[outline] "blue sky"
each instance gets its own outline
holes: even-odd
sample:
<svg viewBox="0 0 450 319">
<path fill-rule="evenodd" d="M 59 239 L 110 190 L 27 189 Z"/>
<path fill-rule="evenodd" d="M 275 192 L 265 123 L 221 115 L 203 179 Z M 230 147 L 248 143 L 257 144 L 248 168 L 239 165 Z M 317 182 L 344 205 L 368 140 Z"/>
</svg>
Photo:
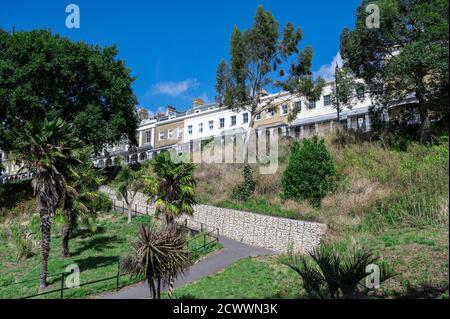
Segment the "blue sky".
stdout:
<svg viewBox="0 0 450 319">
<path fill-rule="evenodd" d="M 256 1 L 250 0 L 179 0 L 165 1 L 109 0 L 92 1 L 86 0 L 58 1 L 27 1 L 15 0 L 0 3 L 0 27 L 6 29 L 27 30 L 46 28 L 76 41 L 80 40 L 93 44 L 105 45 L 116 44 L 119 49 L 119 57 L 125 60 L 132 73 L 137 79 L 133 87 L 140 105 L 154 112 L 168 105 L 173 105 L 180 109 L 190 106 L 194 97 L 202 97 L 207 103 L 214 100 L 215 70 L 222 57 L 228 59 L 230 33 L 236 24 L 241 30 L 251 26 L 256 9 L 259 3 L 272 12 L 282 26 L 289 21 L 303 28 L 304 38 L 299 46 L 312 45 L 314 52 L 313 71 L 330 78 L 339 48 L 339 36 L 343 27 L 354 27 L 354 13 L 361 0 L 323 0 L 319 1 L 301 0 Z M 72 2 L 80 7 L 80 29 L 68 29 L 65 25 L 66 16 L 65 7 Z"/>
</svg>

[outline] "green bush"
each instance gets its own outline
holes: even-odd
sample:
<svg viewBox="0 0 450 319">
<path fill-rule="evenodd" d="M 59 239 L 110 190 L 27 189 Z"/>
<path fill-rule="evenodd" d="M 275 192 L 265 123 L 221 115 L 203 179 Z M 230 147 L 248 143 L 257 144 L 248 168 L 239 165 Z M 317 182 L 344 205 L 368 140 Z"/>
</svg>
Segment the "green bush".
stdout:
<svg viewBox="0 0 450 319">
<path fill-rule="evenodd" d="M 232 192 L 232 198 L 237 200 L 246 201 L 253 193 L 255 189 L 255 182 L 253 178 L 253 172 L 250 166 L 251 165 L 246 164 L 243 169 L 244 181 L 240 184 L 235 187 Z"/>
<path fill-rule="evenodd" d="M 316 136 L 311 139 L 305 139 L 302 143 L 296 142 L 292 145 L 289 163 L 282 177 L 283 195 L 285 198 L 289 198 L 301 200 L 307 200 L 312 204 L 316 206 L 320 206 L 321 200 L 324 196 L 334 188 L 336 172 L 331 155 L 326 147 L 323 139 L 319 140 Z"/>
<path fill-rule="evenodd" d="M 88 204 L 90 210 L 94 212 L 109 212 L 112 208 L 112 202 L 110 198 L 105 194 L 100 192 L 98 192 L 90 201 Z"/>
</svg>

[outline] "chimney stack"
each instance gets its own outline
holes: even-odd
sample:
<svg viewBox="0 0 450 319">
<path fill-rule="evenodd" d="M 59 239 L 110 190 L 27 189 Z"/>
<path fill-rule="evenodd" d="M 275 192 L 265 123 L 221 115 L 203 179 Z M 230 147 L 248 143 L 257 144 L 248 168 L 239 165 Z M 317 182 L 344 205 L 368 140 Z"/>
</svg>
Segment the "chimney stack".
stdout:
<svg viewBox="0 0 450 319">
<path fill-rule="evenodd" d="M 176 108 L 173 106 L 167 106 L 166 115 L 168 115 L 172 113 L 175 113 L 176 112 Z"/>
<path fill-rule="evenodd" d="M 197 107 L 202 106 L 204 105 L 204 101 L 200 98 L 195 98 L 193 102 L 193 106 L 194 108 Z"/>
<path fill-rule="evenodd" d="M 149 118 L 149 114 L 147 110 L 143 108 L 142 108 L 138 110 L 138 116 L 141 121 L 144 120 L 148 119 Z"/>
</svg>

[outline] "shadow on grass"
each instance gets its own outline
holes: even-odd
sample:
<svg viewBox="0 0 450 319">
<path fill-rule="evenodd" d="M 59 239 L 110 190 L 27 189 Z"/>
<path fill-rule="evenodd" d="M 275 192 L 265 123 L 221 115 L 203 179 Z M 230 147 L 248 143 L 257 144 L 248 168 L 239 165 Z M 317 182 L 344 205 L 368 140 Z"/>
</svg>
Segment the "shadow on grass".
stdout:
<svg viewBox="0 0 450 319">
<path fill-rule="evenodd" d="M 402 294 L 395 295 L 394 297 L 400 299 L 411 299 L 422 298 L 429 299 L 440 298 L 443 294 L 449 290 L 449 286 L 447 283 L 447 285 L 439 287 L 429 285 L 425 285 L 408 287 L 406 292 Z"/>
<path fill-rule="evenodd" d="M 91 269 L 92 269 L 109 266 L 113 264 L 118 264 L 120 257 L 118 256 L 91 256 L 83 259 L 80 259 L 73 261 L 79 265 L 81 271 L 85 271 Z M 104 275 L 107 276 L 107 274 Z"/>
<path fill-rule="evenodd" d="M 93 250 L 97 252 L 101 252 L 115 247 L 113 245 L 124 241 L 115 235 L 109 236 L 103 235 L 101 236 L 96 236 L 80 243 L 76 248 L 71 251 L 71 256 L 76 256 L 84 252 L 89 250 Z"/>
<path fill-rule="evenodd" d="M 92 230 L 86 229 L 78 229 L 74 231 L 71 237 L 72 238 L 80 238 L 82 239 L 94 236 L 95 235 L 101 234 L 105 232 L 105 227 L 101 226 L 97 226 L 95 232 L 90 231 Z"/>
</svg>

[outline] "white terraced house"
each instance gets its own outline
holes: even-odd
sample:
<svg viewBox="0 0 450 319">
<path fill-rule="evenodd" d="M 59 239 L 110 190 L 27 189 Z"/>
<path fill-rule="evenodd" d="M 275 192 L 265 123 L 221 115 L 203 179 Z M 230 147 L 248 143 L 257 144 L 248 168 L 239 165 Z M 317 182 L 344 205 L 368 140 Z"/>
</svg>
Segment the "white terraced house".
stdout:
<svg viewBox="0 0 450 319">
<path fill-rule="evenodd" d="M 161 151 L 176 147 L 179 152 L 189 152 L 192 148 L 193 143 L 213 137 L 228 134 L 242 134 L 248 130 L 250 114 L 246 111 L 236 112 L 215 104 L 205 105 L 201 99 L 195 99 L 193 105 L 188 111 L 178 112 L 172 107 L 168 107 L 166 113 L 149 118 L 148 113 L 145 109 L 139 109 L 138 113 L 141 120 L 137 133 L 138 146 L 131 149 L 126 142 L 106 147 L 103 153 L 93 160 L 96 167 L 106 167 L 118 164 L 129 164 L 143 162 L 154 157 Z M 289 136 L 300 139 L 314 135 L 323 135 L 334 131 L 337 126 L 337 112 L 333 106 L 331 97 L 333 82 L 329 82 L 324 86 L 323 93 L 318 101 L 309 101 L 303 97 L 292 97 L 286 92 L 261 98 L 263 104 L 265 99 L 277 98 L 274 102 L 274 107 L 263 112 L 255 119 L 254 128 L 258 130 L 272 130 L 277 129 L 281 136 Z M 346 129 L 369 131 L 371 127 L 369 112 L 371 101 L 369 94 L 360 91 L 351 109 L 342 109 L 340 116 L 341 126 Z M 23 176 L 16 176 L 19 168 L 15 163 L 8 158 L 6 153 L 0 152 L 3 165 L 6 169 L 1 176 L 4 180 Z M 391 106 L 392 111 L 402 106 L 416 103 L 414 97 Z M 300 110 L 295 119 L 289 122 L 288 117 L 295 105 L 300 106 Z M 384 114 L 384 120 L 389 119 L 389 114 Z"/>
</svg>

